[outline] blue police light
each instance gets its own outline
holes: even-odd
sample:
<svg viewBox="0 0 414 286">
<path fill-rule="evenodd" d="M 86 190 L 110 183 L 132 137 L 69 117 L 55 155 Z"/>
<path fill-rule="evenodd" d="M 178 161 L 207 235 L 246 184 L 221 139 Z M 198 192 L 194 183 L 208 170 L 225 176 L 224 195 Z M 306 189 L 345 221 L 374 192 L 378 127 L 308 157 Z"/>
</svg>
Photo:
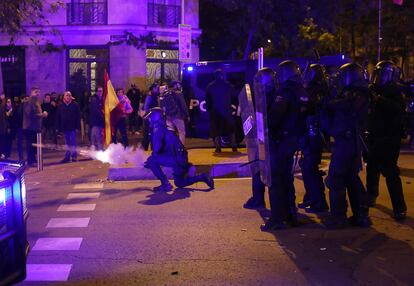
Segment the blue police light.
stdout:
<svg viewBox="0 0 414 286">
<path fill-rule="evenodd" d="M 0 206 L 1 206 L 5 207 L 6 203 L 5 193 L 5 189 L 3 188 L 1 189 L 0 190 Z"/>
<path fill-rule="evenodd" d="M 192 72 L 193 70 L 193 66 L 188 66 L 187 69 L 188 72 Z"/>
<path fill-rule="evenodd" d="M 343 60 L 345 59 L 345 55 L 343 53 L 341 57 L 342 57 L 342 61 Z"/>
</svg>

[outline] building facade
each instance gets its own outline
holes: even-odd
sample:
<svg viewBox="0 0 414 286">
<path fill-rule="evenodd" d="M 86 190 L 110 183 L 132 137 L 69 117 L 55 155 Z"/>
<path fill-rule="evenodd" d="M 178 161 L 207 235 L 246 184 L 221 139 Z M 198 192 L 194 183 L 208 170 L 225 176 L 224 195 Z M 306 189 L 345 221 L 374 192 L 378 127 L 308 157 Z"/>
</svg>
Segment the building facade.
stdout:
<svg viewBox="0 0 414 286">
<path fill-rule="evenodd" d="M 9 48 L 9 37 L 2 35 L 0 39 L 0 58 L 4 90 L 10 97 L 29 91 L 32 86 L 39 86 L 43 92 L 62 92 L 68 88 L 80 102 L 94 92 L 97 86 L 103 84 L 103 73 L 106 68 L 115 87 L 128 88 L 132 83 L 144 90 L 153 82 L 179 79 L 181 63 L 178 58 L 178 26 L 181 22 L 181 0 L 66 0 L 64 5 L 54 13 L 47 14 L 47 26 L 27 26 L 28 34 L 20 35 L 15 41 L 15 47 Z M 199 11 L 198 0 L 184 0 L 184 23 L 192 26 L 191 61 L 199 61 L 199 52 L 197 41 L 201 34 L 199 27 Z M 40 43 L 34 44 L 33 37 Z M 44 34 L 37 33 L 42 29 Z"/>
</svg>

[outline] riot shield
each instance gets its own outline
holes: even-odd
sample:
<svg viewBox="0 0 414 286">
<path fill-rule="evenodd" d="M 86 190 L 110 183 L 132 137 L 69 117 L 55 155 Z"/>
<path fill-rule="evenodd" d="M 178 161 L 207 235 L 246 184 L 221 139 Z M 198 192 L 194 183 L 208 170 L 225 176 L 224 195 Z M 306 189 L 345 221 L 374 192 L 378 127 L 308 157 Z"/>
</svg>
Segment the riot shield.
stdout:
<svg viewBox="0 0 414 286">
<path fill-rule="evenodd" d="M 239 101 L 240 113 L 242 120 L 243 130 L 244 134 L 244 138 L 246 145 L 248 153 L 248 157 L 251 173 L 252 176 L 259 172 L 258 153 L 257 136 L 257 132 L 253 101 L 250 86 L 249 84 L 245 84 L 240 93 L 238 97 Z"/>
<path fill-rule="evenodd" d="M 257 73 L 255 77 L 254 84 L 254 95 L 256 111 L 257 139 L 258 151 L 259 166 L 261 179 L 266 186 L 270 187 L 272 183 L 271 172 L 270 155 L 269 138 L 268 133 L 267 108 L 265 86 L 263 83 L 267 80 L 263 77 L 269 77 L 268 68 L 264 68 Z"/>
</svg>

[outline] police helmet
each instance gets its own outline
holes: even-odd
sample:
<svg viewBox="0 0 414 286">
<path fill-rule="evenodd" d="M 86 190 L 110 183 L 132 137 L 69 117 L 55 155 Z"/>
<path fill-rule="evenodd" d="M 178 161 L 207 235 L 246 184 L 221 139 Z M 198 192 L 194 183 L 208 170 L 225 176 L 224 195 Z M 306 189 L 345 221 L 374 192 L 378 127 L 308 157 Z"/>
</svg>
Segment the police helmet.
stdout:
<svg viewBox="0 0 414 286">
<path fill-rule="evenodd" d="M 383 85 L 392 82 L 396 81 L 399 73 L 395 64 L 391 61 L 379 61 L 375 67 L 373 74 L 373 78 L 372 80 L 374 84 L 379 85 Z"/>
<path fill-rule="evenodd" d="M 276 73 L 271 68 L 265 67 L 264 67 L 257 72 L 254 79 L 255 84 L 260 84 L 264 86 L 266 90 L 275 89 L 277 85 L 276 78 Z"/>
<path fill-rule="evenodd" d="M 299 65 L 295 62 L 291 60 L 285 60 L 278 65 L 276 70 L 279 82 L 279 83 L 283 83 L 289 80 L 293 80 L 297 81 L 300 80 L 301 73 Z"/>
<path fill-rule="evenodd" d="M 344 88 L 356 82 L 365 81 L 365 72 L 361 65 L 354 63 L 349 63 L 342 65 L 339 69 L 337 76 L 338 84 L 340 88 Z"/>
<path fill-rule="evenodd" d="M 150 109 L 150 112 L 146 115 L 145 115 L 144 119 L 148 120 L 151 126 L 163 124 L 165 124 L 165 117 L 163 109 L 159 107 L 157 107 Z"/>
<path fill-rule="evenodd" d="M 326 71 L 323 65 L 317 64 L 311 64 L 307 70 L 305 74 L 305 83 L 308 84 L 311 82 L 325 82 L 327 81 L 326 76 Z"/>
</svg>

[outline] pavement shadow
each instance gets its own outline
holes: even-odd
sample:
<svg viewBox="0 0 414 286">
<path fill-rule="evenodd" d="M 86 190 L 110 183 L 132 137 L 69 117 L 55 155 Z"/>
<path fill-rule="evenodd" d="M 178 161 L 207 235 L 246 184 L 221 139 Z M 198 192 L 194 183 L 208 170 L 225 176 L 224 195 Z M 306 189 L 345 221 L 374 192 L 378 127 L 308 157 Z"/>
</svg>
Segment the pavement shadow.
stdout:
<svg viewBox="0 0 414 286">
<path fill-rule="evenodd" d="M 28 203 L 28 208 L 31 209 L 38 209 L 46 207 L 57 206 L 62 204 L 62 198 L 57 198 L 59 199 L 49 200 L 45 200 L 40 203 Z"/>
<path fill-rule="evenodd" d="M 408 177 L 410 178 L 414 178 L 414 169 L 406 168 L 399 167 L 401 168 L 399 168 L 400 170 L 400 176 Z"/>
<path fill-rule="evenodd" d="M 187 188 L 176 188 L 172 193 L 160 192 L 155 192 L 147 196 L 148 199 L 141 201 L 137 202 L 144 205 L 160 205 L 168 203 L 179 200 L 186 199 L 191 197 L 191 192 L 197 191 L 204 192 L 209 192 L 213 190 L 209 189 Z"/>
<path fill-rule="evenodd" d="M 123 189 L 118 189 L 112 188 L 114 189 L 105 189 L 99 190 L 102 194 L 104 196 L 110 196 L 112 200 L 113 195 L 114 196 L 119 197 L 130 195 L 133 194 L 137 192 L 146 191 L 152 191 L 152 189 L 150 188 L 141 188 Z"/>
<path fill-rule="evenodd" d="M 300 213 L 299 221 L 306 224 L 297 227 L 273 232 L 277 248 L 281 248 L 292 261 L 310 285 L 365 285 L 369 284 L 376 285 L 413 285 L 414 281 L 410 263 L 414 256 L 414 250 L 407 242 L 391 238 L 385 234 L 377 231 L 373 228 L 349 228 L 341 230 L 326 230 L 312 218 Z M 262 210 L 258 213 L 264 218 L 267 213 Z"/>
<path fill-rule="evenodd" d="M 377 203 L 375 207 L 377 209 L 385 213 L 391 217 L 393 217 L 393 213 L 392 209 L 389 208 L 381 204 L 379 204 Z M 405 220 L 401 222 L 400 223 L 408 226 L 414 229 L 414 219 L 408 216 L 407 216 Z"/>
</svg>

